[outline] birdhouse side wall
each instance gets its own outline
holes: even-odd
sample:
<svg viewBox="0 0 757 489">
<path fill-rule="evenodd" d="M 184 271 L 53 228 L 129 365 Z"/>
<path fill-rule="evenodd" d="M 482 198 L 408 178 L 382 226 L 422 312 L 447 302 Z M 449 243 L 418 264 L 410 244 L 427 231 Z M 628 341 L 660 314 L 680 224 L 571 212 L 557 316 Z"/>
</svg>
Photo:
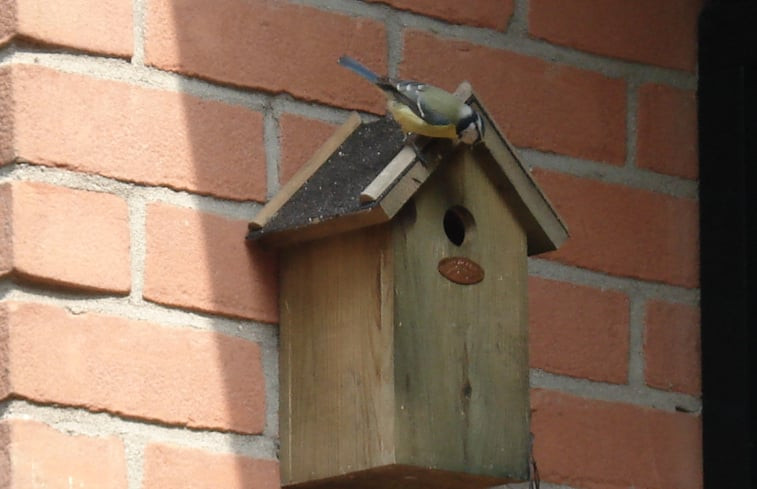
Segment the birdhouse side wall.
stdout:
<svg viewBox="0 0 757 489">
<path fill-rule="evenodd" d="M 429 179 L 396 219 L 393 236 L 395 256 L 395 370 L 397 458 L 399 463 L 473 474 L 478 474 L 524 480 L 528 473 L 529 425 L 527 316 L 527 250 L 526 235 L 511 208 L 487 176 L 487 160 L 477 160 L 468 152 L 460 152 Z M 481 282 L 465 285 L 456 283 L 442 275 L 438 269 L 440 261 L 451 257 L 461 257 L 480 266 L 484 274 Z M 470 213 L 464 217 L 464 239 L 460 245 L 454 244 L 445 230 L 445 216 L 450 210 Z"/>
<path fill-rule="evenodd" d="M 394 391 L 392 353 L 393 331 L 392 257 L 389 228 L 382 225 L 288 247 L 282 252 L 280 309 L 281 313 L 280 403 L 281 477 L 284 485 L 329 477 L 394 463 Z"/>
</svg>

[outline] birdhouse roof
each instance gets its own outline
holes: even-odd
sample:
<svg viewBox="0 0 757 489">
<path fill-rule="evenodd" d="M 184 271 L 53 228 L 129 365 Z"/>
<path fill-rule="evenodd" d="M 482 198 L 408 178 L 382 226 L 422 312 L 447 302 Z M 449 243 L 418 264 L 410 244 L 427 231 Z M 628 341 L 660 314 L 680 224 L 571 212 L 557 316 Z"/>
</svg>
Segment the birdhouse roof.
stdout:
<svg viewBox="0 0 757 489">
<path fill-rule="evenodd" d="M 358 114 L 353 113 L 264 207 L 250 223 L 247 239 L 277 246 L 314 239 L 388 221 L 396 214 L 438 167 L 459 151 L 471 151 L 476 159 L 485 157 L 494 161 L 493 183 L 507 196 L 506 200 L 518 217 L 527 235 L 529 255 L 556 250 L 568 236 L 566 226 L 514 152 L 512 146 L 503 135 L 468 84 L 464 82 L 455 93 L 474 107 L 484 120 L 486 130 L 481 143 L 472 146 L 441 139 L 420 138 L 415 142 L 423 155 L 423 161 L 417 157 L 414 149 L 408 144 L 399 126 L 389 117 L 363 124 Z"/>
</svg>

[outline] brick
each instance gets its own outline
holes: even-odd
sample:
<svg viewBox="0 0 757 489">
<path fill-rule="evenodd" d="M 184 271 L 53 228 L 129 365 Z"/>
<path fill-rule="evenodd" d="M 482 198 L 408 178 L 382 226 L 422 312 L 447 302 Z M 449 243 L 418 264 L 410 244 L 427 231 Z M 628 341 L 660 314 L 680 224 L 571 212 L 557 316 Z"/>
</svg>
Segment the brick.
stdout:
<svg viewBox="0 0 757 489">
<path fill-rule="evenodd" d="M 278 321 L 278 271 L 275 254 L 245 243 L 247 221 L 227 219 L 213 214 L 161 204 L 151 204 L 147 211 L 147 252 L 145 270 L 144 297 L 154 302 L 217 314 L 253 319 L 273 323 Z"/>
<path fill-rule="evenodd" d="M 10 438 L 9 431 L 5 423 L 0 422 L 0 487 L 7 488 L 11 488 L 11 456 L 9 452 Z"/>
<path fill-rule="evenodd" d="M 698 178 L 698 139 L 696 95 L 694 91 L 684 90 L 657 84 L 646 84 L 640 87 L 637 129 L 637 166 L 661 173 L 692 179 Z"/>
<path fill-rule="evenodd" d="M 9 394 L 36 402 L 78 406 L 94 411 L 106 411 L 124 416 L 195 428 L 227 430 L 253 434 L 262 433 L 265 421 L 265 388 L 260 349 L 256 343 L 218 333 L 161 326 L 157 324 L 92 313 L 74 314 L 62 308 L 42 304 L 12 302 L 3 304 L 5 321 L 0 326 L 0 335 L 7 337 L 2 371 L 6 372 Z"/>
<path fill-rule="evenodd" d="M 465 24 L 505 31 L 513 12 L 514 5 L 512 0 L 470 0 L 463 2 L 455 0 L 367 0 L 373 3 L 383 3 L 399 9 L 406 10 L 419 14 L 437 18 L 456 24 Z"/>
<path fill-rule="evenodd" d="M 222 487 L 228 489 L 276 489 L 280 488 L 279 468 L 278 461 L 257 459 L 238 455 L 211 453 L 200 450 L 161 444 L 149 444 L 145 451 L 144 476 L 143 489 L 214 489 Z"/>
<path fill-rule="evenodd" d="M 701 418 L 689 414 L 666 412 L 644 407 L 586 399 L 556 392 L 537 389 L 531 392 L 532 418 L 532 429 L 535 434 L 534 451 L 542 480 L 587 489 L 624 489 L 630 487 L 685 489 L 702 488 Z"/>
<path fill-rule="evenodd" d="M 17 10 L 16 4 L 17 0 L 0 0 L 0 45 L 4 44 L 12 40 L 16 32 L 17 18 L 16 10 Z"/>
<path fill-rule="evenodd" d="M 566 175 L 537 168 L 533 174 L 570 228 L 571 237 L 559 250 L 541 256 L 568 264 L 611 274 L 694 288 L 698 286 L 699 262 L 698 233 L 698 205 L 694 199 L 679 198 L 643 190 Z"/>
<path fill-rule="evenodd" d="M 540 278 L 530 277 L 528 284 L 529 299 L 530 349 L 530 366 L 555 373 L 613 383 L 623 383 L 627 382 L 629 346 L 629 298 L 624 294 L 616 291 L 602 290 Z"/>
<path fill-rule="evenodd" d="M 123 57 L 130 57 L 133 49 L 132 1 L 128 0 L 104 0 L 95 2 L 90 0 L 68 0 L 64 2 L 41 2 L 37 0 L 0 0 L 0 43 L 7 42 L 16 37 L 37 43 L 69 47 L 86 51 Z"/>
<path fill-rule="evenodd" d="M 366 110 L 383 111 L 384 103 L 381 94 L 366 82 L 362 83 L 335 63 L 341 54 L 351 53 L 381 72 L 386 72 L 386 32 L 381 22 L 288 3 L 263 0 L 221 0 L 210 2 L 203 0 L 187 0 L 180 2 L 169 0 L 149 0 L 145 41 L 145 62 L 156 67 L 222 82 L 276 93 L 285 92 L 299 98 Z"/>
<path fill-rule="evenodd" d="M 506 136 L 516 145 L 619 165 L 625 162 L 626 114 L 626 86 L 623 80 L 610 78 L 597 73 L 551 63 L 507 51 L 439 37 L 420 31 L 406 30 L 401 73 L 403 77 L 423 80 L 453 91 L 465 78 L 469 81 Z"/>
<path fill-rule="evenodd" d="M 128 487 L 124 446 L 121 440 L 115 437 L 95 437 L 65 434 L 39 422 L 12 419 L 0 422 L 0 446 L 7 458 L 0 455 L 0 469 L 4 469 L 0 474 L 0 487 L 11 489 L 40 488 L 51 489 L 62 489 L 92 487 L 107 489 L 124 489 Z"/>
<path fill-rule="evenodd" d="M 14 109 L 12 76 L 10 66 L 0 67 L 0 167 L 15 160 L 14 141 Z M 0 31 L 2 26 L 0 24 Z"/>
<path fill-rule="evenodd" d="M 9 348 L 9 328 L 6 326 L 10 324 L 10 319 L 7 304 L 0 301 L 0 368 L 4 368 L 10 363 Z M 10 376 L 8 370 L 0 370 L 0 400 L 7 398 L 12 392 Z M 0 443 L 0 469 L 2 468 L 2 450 L 3 444 Z M 0 470 L 0 480 L 2 476 L 3 471 Z"/>
<path fill-rule="evenodd" d="M 279 118 L 279 138 L 280 148 L 279 180 L 282 185 L 292 177 L 309 159 L 313 154 L 332 134 L 337 129 L 336 125 L 293 114 L 282 114 Z"/>
<path fill-rule="evenodd" d="M 701 354 L 700 315 L 698 307 L 681 304 L 676 304 L 659 301 L 649 301 L 646 310 L 644 340 L 645 366 L 645 376 L 647 385 L 660 389 L 676 391 L 694 395 L 701 394 Z"/>
<path fill-rule="evenodd" d="M 130 240 L 127 205 L 121 197 L 105 193 L 77 190 L 46 184 L 26 182 L 12 182 L 0 186 L 0 207 L 8 218 L 0 236 L 4 251 L 0 253 L 0 274 L 11 273 L 19 280 L 78 289 L 125 294 L 130 291 Z"/>
<path fill-rule="evenodd" d="M 562 0 L 530 0 L 529 5 L 529 31 L 532 36 L 555 43 L 597 54 L 693 72 L 696 66 L 697 34 L 697 20 L 702 0 L 638 0 L 631 2 L 624 0 L 577 0 L 569 2 Z"/>
<path fill-rule="evenodd" d="M 265 197 L 265 163 L 262 114 L 245 108 L 177 93 L 144 88 L 125 83 L 97 79 L 36 66 L 20 65 L 13 68 L 15 100 L 15 149 L 17 156 L 25 161 L 75 170 L 143 184 L 162 186 L 230 199 L 263 201 Z"/>
<path fill-rule="evenodd" d="M 0 184 L 0 277 L 10 274 L 13 269 L 13 233 L 11 221 L 12 215 L 12 202 L 13 198 L 10 185 L 6 184 Z"/>
</svg>

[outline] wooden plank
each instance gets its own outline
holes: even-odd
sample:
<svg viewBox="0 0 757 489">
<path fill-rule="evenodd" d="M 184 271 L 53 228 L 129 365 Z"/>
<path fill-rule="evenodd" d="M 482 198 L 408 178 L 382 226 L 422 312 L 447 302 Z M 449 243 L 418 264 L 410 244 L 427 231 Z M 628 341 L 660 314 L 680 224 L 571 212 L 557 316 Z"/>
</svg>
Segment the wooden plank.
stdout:
<svg viewBox="0 0 757 489">
<path fill-rule="evenodd" d="M 428 178 L 431 174 L 432 170 L 416 159 L 408 172 L 404 174 L 384 197 L 379 204 L 386 216 L 393 217 L 410 198 L 416 193 L 418 189 Z"/>
<path fill-rule="evenodd" d="M 525 480 L 528 475 L 529 430 L 526 235 L 518 219 L 470 152 L 464 151 L 442 165 L 395 218 L 395 385 L 398 444 L 396 462 L 452 471 Z M 436 270 L 440 260 L 451 256 L 463 256 L 480 265 L 485 270 L 485 279 L 474 285 L 460 285 L 447 280 Z M 461 246 L 456 246 L 446 235 L 443 224 L 446 211 L 454 206 L 463 206 L 473 215 Z"/>
<path fill-rule="evenodd" d="M 367 230 L 343 234 L 286 248 L 282 253 L 280 311 L 281 343 L 280 412 L 281 476 L 284 485 L 324 478 L 394 463 L 394 407 L 392 351 L 393 267 L 388 226 L 378 226 Z"/>
<path fill-rule="evenodd" d="M 481 476 L 396 464 L 360 471 L 342 476 L 286 486 L 289 489 L 441 489 L 486 489 L 516 481 L 506 478 Z"/>
<path fill-rule="evenodd" d="M 466 101 L 470 99 L 473 94 L 473 90 L 471 84 L 466 80 L 462 82 L 458 86 L 453 94 L 461 100 Z"/>
<path fill-rule="evenodd" d="M 530 216 L 522 215 L 525 219 L 530 221 L 527 226 L 527 231 L 529 235 L 529 255 L 541 253 L 557 249 L 568 238 L 568 229 L 546 196 L 537 185 L 530 173 L 522 164 L 512 146 L 478 100 L 475 94 L 472 94 L 472 105 L 482 117 L 487 128 L 483 140 L 483 144 L 477 145 L 473 150 L 474 154 L 481 155 L 482 150 L 487 152 L 498 164 L 507 180 L 506 186 L 515 192 Z"/>
<path fill-rule="evenodd" d="M 296 228 L 269 234 L 263 234 L 258 241 L 265 247 L 282 247 L 313 240 L 370 226 L 386 222 L 389 218 L 381 207 L 375 206 L 366 210 L 329 220 L 313 223 L 303 228 Z"/>
<path fill-rule="evenodd" d="M 417 191 L 439 166 L 444 164 L 445 159 L 454 158 L 457 153 L 465 150 L 467 146 L 447 140 L 434 140 L 424 149 L 425 163 L 416 159 L 411 166 L 396 182 L 381 199 L 378 205 L 382 208 L 384 213 L 391 219 Z"/>
<path fill-rule="evenodd" d="M 405 146 L 361 193 L 360 198 L 361 203 L 373 202 L 383 195 L 394 182 L 416 159 L 416 151 L 410 146 Z"/>
<path fill-rule="evenodd" d="M 360 116 L 353 111 L 348 119 L 329 137 L 298 172 L 293 175 L 274 197 L 265 205 L 249 224 L 249 229 L 253 231 L 263 228 L 267 222 L 315 172 L 319 169 L 361 123 Z"/>
<path fill-rule="evenodd" d="M 464 146 L 447 140 L 423 138 L 421 150 L 424 156 L 424 161 L 420 160 L 411 149 L 412 158 L 403 159 L 392 168 L 387 167 L 388 171 L 386 176 L 374 180 L 361 195 L 361 199 L 365 197 L 365 201 L 378 200 L 378 205 L 383 209 L 385 214 L 390 218 L 407 202 L 417 190 L 449 154 L 456 149 Z M 390 164 L 394 163 L 394 159 Z"/>
</svg>

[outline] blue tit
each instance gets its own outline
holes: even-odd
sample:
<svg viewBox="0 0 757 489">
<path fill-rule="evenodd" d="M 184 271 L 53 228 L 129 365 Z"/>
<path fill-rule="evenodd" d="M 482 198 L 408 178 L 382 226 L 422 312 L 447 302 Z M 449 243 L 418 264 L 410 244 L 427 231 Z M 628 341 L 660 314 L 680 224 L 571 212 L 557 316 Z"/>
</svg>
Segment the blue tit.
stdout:
<svg viewBox="0 0 757 489">
<path fill-rule="evenodd" d="M 388 96 L 387 109 L 405 132 L 436 138 L 458 139 L 468 145 L 480 141 L 484 133 L 484 126 L 482 118 L 471 106 L 463 102 L 452 94 L 442 89 L 429 84 L 414 81 L 392 80 L 378 75 L 351 57 L 343 56 L 337 61 L 340 65 L 353 71 L 377 86 Z"/>
</svg>

